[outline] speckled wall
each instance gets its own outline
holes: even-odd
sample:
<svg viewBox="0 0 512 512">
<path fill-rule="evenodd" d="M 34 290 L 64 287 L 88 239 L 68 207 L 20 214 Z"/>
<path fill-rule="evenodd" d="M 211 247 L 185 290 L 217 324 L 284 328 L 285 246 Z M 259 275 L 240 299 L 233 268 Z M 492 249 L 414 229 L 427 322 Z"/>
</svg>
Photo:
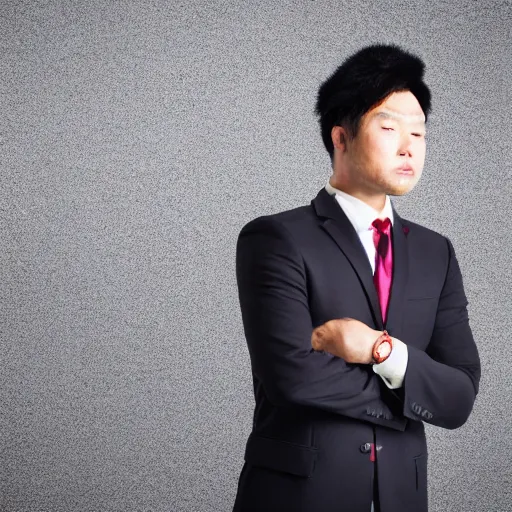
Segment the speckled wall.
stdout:
<svg viewBox="0 0 512 512">
<path fill-rule="evenodd" d="M 1 316 L 0 387 L 0 510 L 5 511 L 130 511 L 219 512 L 231 510 L 247 437 L 251 429 L 253 402 L 249 357 L 243 333 L 235 279 L 235 245 L 239 229 L 252 218 L 309 203 L 330 176 L 329 158 L 322 145 L 313 110 L 318 85 L 351 53 L 372 42 L 396 43 L 421 56 L 427 64 L 426 80 L 433 93 L 433 112 L 428 122 L 427 159 L 421 182 L 409 195 L 392 199 L 401 216 L 440 232 L 453 242 L 463 274 L 471 323 L 482 361 L 482 383 L 472 416 L 462 428 L 452 431 L 428 427 L 430 509 L 434 512 L 502 512 L 512 510 L 511 477 L 511 256 L 511 1 L 257 1 L 2 1 L 0 12 L 0 163 Z"/>
</svg>

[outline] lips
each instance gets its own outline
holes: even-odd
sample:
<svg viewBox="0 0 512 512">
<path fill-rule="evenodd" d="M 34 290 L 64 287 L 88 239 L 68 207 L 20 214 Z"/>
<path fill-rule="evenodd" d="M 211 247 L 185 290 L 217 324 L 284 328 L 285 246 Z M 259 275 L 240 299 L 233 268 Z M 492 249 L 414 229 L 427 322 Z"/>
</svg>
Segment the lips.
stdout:
<svg viewBox="0 0 512 512">
<path fill-rule="evenodd" d="M 413 168 L 407 165 L 405 165 L 398 168 L 397 167 L 397 172 L 400 174 L 414 174 Z"/>
</svg>

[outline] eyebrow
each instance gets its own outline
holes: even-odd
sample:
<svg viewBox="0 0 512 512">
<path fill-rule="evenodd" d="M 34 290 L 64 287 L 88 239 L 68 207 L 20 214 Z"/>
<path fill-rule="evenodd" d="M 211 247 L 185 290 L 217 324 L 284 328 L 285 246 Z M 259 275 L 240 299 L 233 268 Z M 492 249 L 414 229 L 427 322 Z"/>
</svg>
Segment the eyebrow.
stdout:
<svg viewBox="0 0 512 512">
<path fill-rule="evenodd" d="M 399 113 L 395 113 L 380 111 L 375 113 L 373 117 L 381 117 L 386 119 L 399 120 L 404 120 L 409 121 L 422 126 L 425 127 L 425 121 L 418 115 L 408 115 Z"/>
</svg>

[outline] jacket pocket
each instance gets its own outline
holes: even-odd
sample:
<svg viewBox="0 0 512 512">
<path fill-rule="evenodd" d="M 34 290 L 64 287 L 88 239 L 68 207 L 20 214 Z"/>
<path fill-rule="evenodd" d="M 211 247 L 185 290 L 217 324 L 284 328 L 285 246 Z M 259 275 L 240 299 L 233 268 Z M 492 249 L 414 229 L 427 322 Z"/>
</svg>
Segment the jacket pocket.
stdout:
<svg viewBox="0 0 512 512">
<path fill-rule="evenodd" d="M 310 477 L 313 473 L 317 457 L 318 448 L 316 448 L 251 434 L 247 442 L 245 454 L 245 461 L 255 466 L 262 467 L 303 477 Z"/>
</svg>

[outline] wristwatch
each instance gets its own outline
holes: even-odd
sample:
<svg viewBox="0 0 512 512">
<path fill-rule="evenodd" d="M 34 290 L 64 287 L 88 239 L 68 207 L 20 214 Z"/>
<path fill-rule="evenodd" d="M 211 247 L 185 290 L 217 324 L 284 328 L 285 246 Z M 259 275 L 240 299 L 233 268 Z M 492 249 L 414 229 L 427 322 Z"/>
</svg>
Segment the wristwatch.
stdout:
<svg viewBox="0 0 512 512">
<path fill-rule="evenodd" d="M 392 351 L 393 346 L 392 339 L 385 329 L 374 344 L 372 352 L 373 364 L 379 364 L 383 362 L 388 358 Z"/>
</svg>

